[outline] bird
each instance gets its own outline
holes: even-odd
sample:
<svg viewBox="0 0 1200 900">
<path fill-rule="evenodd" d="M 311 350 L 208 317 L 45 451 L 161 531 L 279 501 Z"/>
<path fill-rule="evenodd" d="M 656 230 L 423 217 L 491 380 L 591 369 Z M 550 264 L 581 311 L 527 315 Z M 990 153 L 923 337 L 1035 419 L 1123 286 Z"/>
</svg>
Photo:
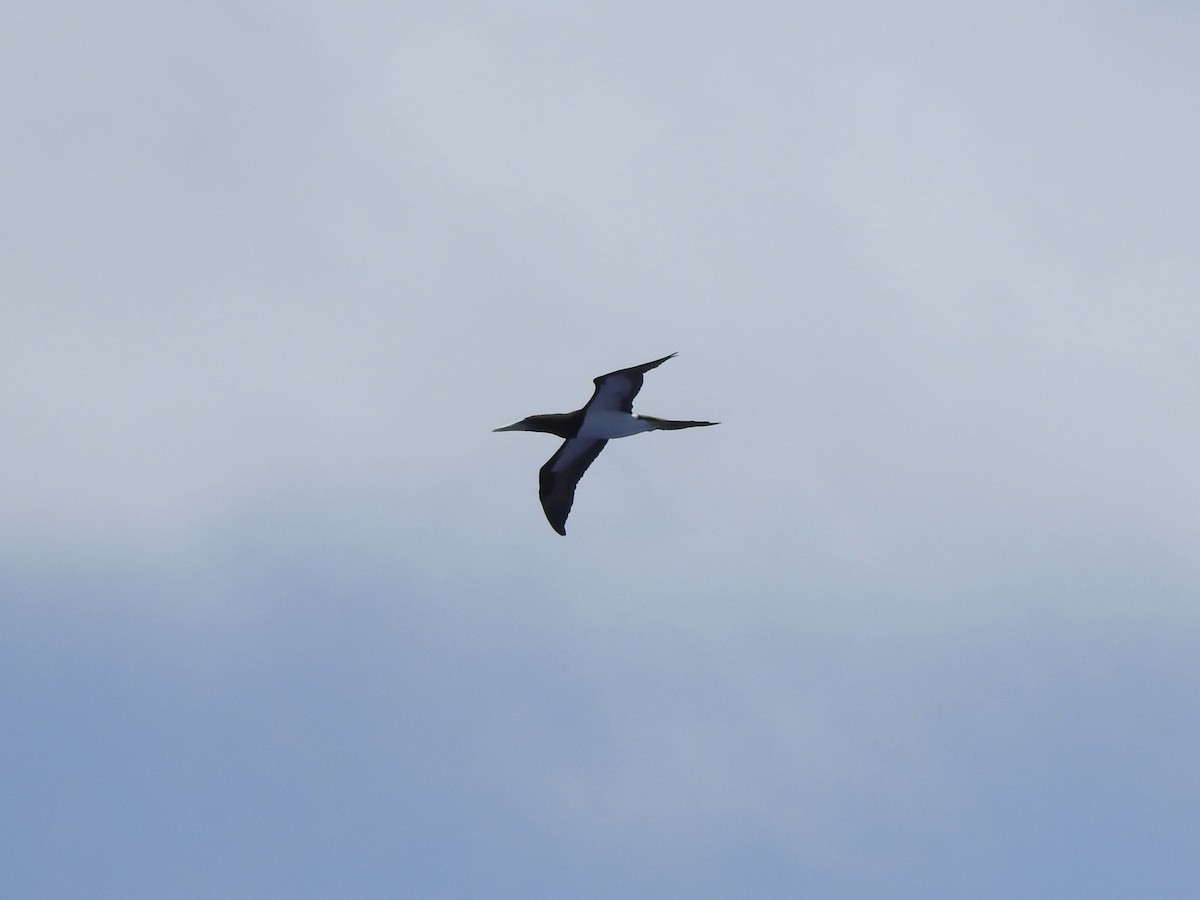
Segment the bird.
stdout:
<svg viewBox="0 0 1200 900">
<path fill-rule="evenodd" d="M 566 536 L 565 524 L 572 507 L 578 482 L 609 440 L 655 430 L 674 430 L 720 424 L 707 421 L 673 420 L 632 414 L 632 402 L 642 387 L 644 374 L 677 355 L 672 353 L 657 360 L 608 373 L 594 379 L 595 390 L 587 404 L 574 412 L 530 416 L 513 424 L 494 429 L 494 432 L 519 431 L 545 432 L 565 439 L 564 443 L 539 471 L 539 497 L 548 522 L 557 533 Z"/>
</svg>

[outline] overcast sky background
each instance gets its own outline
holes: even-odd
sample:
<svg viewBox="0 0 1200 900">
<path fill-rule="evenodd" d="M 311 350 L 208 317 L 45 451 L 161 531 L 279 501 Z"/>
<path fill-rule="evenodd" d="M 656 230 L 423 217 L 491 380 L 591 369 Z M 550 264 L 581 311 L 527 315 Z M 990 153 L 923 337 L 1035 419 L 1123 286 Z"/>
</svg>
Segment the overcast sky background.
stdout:
<svg viewBox="0 0 1200 900">
<path fill-rule="evenodd" d="M 353 897 L 1194 898 L 1200 888 L 1200 303 L 1199 7 L 1179 2 L 666 3 L 146 2 L 5 5 L 0 73 L 0 380 L 0 894 L 13 897 L 166 898 Z M 490 432 L 528 414 L 578 408 L 599 373 L 680 352 L 647 378 L 637 409 L 665 417 L 721 420 L 721 427 L 613 442 L 583 481 L 565 539 L 550 531 L 536 499 L 536 471 L 558 445 L 550 436 Z"/>
</svg>

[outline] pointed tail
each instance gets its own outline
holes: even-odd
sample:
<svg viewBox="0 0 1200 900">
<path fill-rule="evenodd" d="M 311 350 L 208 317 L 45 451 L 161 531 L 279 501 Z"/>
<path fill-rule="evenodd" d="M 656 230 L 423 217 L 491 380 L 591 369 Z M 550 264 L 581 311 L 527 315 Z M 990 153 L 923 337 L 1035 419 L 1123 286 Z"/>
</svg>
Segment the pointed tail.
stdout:
<svg viewBox="0 0 1200 900">
<path fill-rule="evenodd" d="M 704 421 L 670 420 L 652 417 L 639 414 L 638 419 L 651 424 L 654 430 L 674 430 L 694 427 L 715 425 L 721 423 Z"/>
</svg>

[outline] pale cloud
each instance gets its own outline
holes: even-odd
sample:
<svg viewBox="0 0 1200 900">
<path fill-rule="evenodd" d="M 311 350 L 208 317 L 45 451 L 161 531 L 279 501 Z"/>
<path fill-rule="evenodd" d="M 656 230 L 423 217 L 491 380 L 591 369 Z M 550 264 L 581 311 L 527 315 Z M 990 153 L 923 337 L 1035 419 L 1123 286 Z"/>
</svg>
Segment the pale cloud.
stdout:
<svg viewBox="0 0 1200 900">
<path fill-rule="evenodd" d="M 5 326 L 0 335 L 5 478 L 0 489 L 6 716 L 21 739 L 4 752 L 22 822 L 7 876 L 26 896 L 64 840 L 85 851 L 55 876 L 66 894 L 85 883 L 132 896 L 170 896 L 182 870 L 196 893 L 575 896 L 1126 896 L 1194 884 L 1194 720 L 1197 554 L 1196 230 L 1195 13 L 1169 4 L 751 8 L 561 5 L 247 4 L 235 8 L 176 5 L 12 13 L 2 101 L 11 139 L 3 180 Z M 535 475 L 554 442 L 489 432 L 523 415 L 582 405 L 596 374 L 676 351 L 638 397 L 645 412 L 722 420 L 703 434 L 619 441 L 586 476 L 565 541 L 544 526 Z"/>
</svg>

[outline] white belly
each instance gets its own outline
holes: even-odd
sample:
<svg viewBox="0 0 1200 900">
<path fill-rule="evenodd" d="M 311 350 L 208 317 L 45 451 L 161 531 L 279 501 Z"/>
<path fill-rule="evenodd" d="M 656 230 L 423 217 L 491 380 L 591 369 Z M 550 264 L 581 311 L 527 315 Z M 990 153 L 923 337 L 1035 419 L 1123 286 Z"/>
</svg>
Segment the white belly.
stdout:
<svg viewBox="0 0 1200 900">
<path fill-rule="evenodd" d="M 586 439 L 614 439 L 653 430 L 653 426 L 631 414 L 611 410 L 605 411 L 588 412 L 577 436 Z"/>
</svg>

